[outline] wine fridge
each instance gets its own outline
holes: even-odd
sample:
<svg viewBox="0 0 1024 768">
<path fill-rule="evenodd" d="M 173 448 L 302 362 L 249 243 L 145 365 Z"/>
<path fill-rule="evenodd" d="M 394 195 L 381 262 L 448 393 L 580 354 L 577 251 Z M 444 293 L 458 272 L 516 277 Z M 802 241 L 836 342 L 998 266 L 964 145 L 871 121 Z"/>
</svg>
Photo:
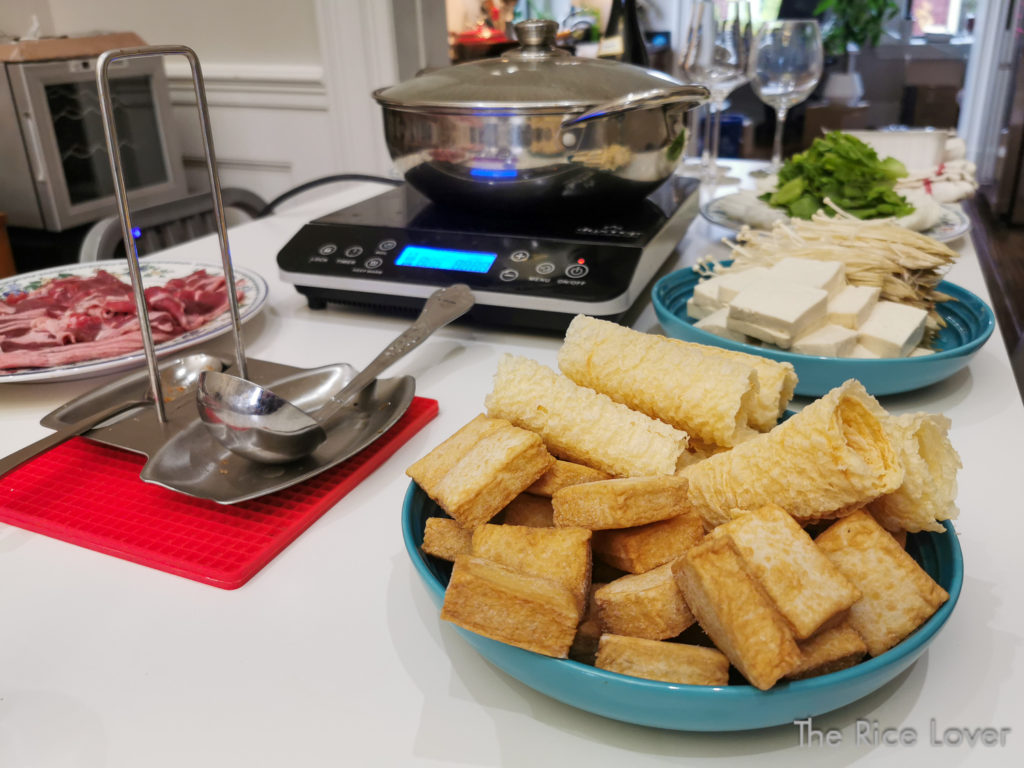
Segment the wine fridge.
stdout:
<svg viewBox="0 0 1024 768">
<path fill-rule="evenodd" d="M 0 87 L 0 207 L 11 226 L 58 232 L 115 214 L 114 188 L 106 146 L 95 78 L 95 57 L 41 61 L 3 61 Z M 148 206 L 177 199 L 187 194 L 183 163 L 172 120 L 169 91 L 160 59 L 130 59 L 115 63 L 110 75 L 112 95 L 125 177 L 133 205 Z"/>
</svg>

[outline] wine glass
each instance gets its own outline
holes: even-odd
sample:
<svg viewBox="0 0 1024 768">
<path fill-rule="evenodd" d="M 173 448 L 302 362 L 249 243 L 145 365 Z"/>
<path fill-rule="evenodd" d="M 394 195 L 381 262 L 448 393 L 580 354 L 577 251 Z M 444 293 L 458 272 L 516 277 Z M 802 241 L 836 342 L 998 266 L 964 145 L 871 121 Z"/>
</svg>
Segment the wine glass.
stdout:
<svg viewBox="0 0 1024 768">
<path fill-rule="evenodd" d="M 682 71 L 690 78 L 706 86 L 710 93 L 708 105 L 709 112 L 704 124 L 704 137 L 701 167 L 705 180 L 715 180 L 724 169 L 717 166 L 722 112 L 726 98 L 738 87 L 748 81 L 748 62 L 750 50 L 750 12 L 748 0 L 699 0 L 695 5 L 681 64 Z"/>
<path fill-rule="evenodd" d="M 785 120 L 790 107 L 803 102 L 812 92 L 821 78 L 823 66 L 823 53 L 820 29 L 817 21 L 809 19 L 793 19 L 766 22 L 758 32 L 752 46 L 749 63 L 750 82 L 755 93 L 762 102 L 775 109 L 776 121 L 770 167 L 763 171 L 755 171 L 754 175 L 765 176 L 777 173 L 782 165 L 782 142 Z"/>
</svg>

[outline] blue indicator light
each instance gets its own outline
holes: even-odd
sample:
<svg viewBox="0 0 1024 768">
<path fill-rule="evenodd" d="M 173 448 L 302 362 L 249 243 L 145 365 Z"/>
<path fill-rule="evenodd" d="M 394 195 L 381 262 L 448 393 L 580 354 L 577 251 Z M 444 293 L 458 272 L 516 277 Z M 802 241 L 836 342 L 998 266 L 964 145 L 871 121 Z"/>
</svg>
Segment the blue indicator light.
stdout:
<svg viewBox="0 0 1024 768">
<path fill-rule="evenodd" d="M 514 178 L 518 175 L 516 169 L 499 169 L 473 168 L 469 171 L 471 176 L 486 178 Z"/>
<path fill-rule="evenodd" d="M 142 232 L 140 228 L 136 227 L 132 227 L 132 236 L 133 238 L 137 238 L 141 237 Z"/>
<path fill-rule="evenodd" d="M 497 253 L 463 251 L 433 248 L 420 246 L 407 246 L 401 253 L 395 261 L 396 266 L 405 266 L 477 273 L 486 273 L 497 258 Z"/>
</svg>

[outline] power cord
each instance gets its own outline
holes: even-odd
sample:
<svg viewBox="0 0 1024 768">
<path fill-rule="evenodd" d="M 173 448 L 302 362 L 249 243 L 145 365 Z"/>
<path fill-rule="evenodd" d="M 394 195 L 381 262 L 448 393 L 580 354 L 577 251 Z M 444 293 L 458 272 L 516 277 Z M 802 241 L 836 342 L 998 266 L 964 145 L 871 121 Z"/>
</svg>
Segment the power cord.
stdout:
<svg viewBox="0 0 1024 768">
<path fill-rule="evenodd" d="M 396 186 L 404 185 L 404 181 L 387 177 L 365 174 L 351 173 L 353 174 L 342 174 L 330 175 L 305 182 L 279 195 L 268 203 L 259 213 L 259 218 L 273 213 L 277 206 L 289 199 L 310 189 L 327 184 L 350 181 L 358 181 L 380 183 Z"/>
</svg>

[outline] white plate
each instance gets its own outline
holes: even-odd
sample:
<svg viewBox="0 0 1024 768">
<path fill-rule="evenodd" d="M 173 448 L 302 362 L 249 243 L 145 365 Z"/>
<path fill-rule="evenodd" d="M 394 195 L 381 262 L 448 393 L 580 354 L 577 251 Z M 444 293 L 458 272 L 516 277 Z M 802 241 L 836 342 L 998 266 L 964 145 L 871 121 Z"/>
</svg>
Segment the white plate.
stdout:
<svg viewBox="0 0 1024 768">
<path fill-rule="evenodd" d="M 0 383 L 66 380 L 89 377 L 123 371 L 145 364 L 145 354 L 141 346 L 136 352 L 54 367 L 0 371 Z M 55 279 L 69 277 L 91 277 L 101 269 L 130 284 L 130 277 L 127 260 L 122 259 L 81 264 L 71 264 L 0 279 L 0 302 L 10 296 L 35 290 Z M 197 263 L 161 261 L 148 258 L 139 261 L 144 285 L 161 285 L 174 278 L 183 278 L 200 268 L 211 274 L 224 274 L 221 266 Z M 156 345 L 157 356 L 161 357 L 219 336 L 231 329 L 230 313 L 226 311 L 200 327 L 165 342 Z M 268 290 L 266 282 L 260 275 L 248 270 L 234 267 L 235 279 L 243 293 L 239 306 L 241 321 L 245 322 L 261 310 L 267 298 Z"/>
<path fill-rule="evenodd" d="M 967 233 L 972 226 L 969 219 L 957 205 L 948 204 L 943 206 L 944 213 L 942 218 L 938 224 L 920 233 L 940 242 L 947 242 L 955 239 Z M 721 198 L 717 198 L 701 205 L 700 212 L 707 220 L 716 225 L 738 232 L 747 222 L 734 218 L 721 208 Z"/>
</svg>

